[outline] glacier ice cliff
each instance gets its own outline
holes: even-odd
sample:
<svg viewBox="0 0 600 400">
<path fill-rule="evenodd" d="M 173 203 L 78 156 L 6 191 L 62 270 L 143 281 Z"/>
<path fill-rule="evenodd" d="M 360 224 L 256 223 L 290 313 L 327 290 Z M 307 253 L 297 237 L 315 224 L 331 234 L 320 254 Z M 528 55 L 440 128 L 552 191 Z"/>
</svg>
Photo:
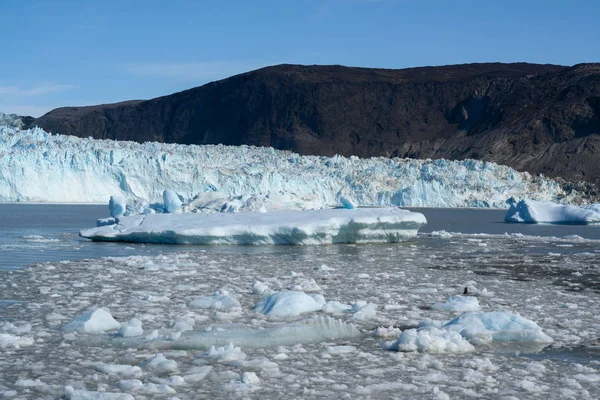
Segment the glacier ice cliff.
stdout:
<svg viewBox="0 0 600 400">
<path fill-rule="evenodd" d="M 510 197 L 549 201 L 576 201 L 577 193 L 565 198 L 561 185 L 555 181 L 488 162 L 373 158 L 303 156 L 287 151 L 245 146 L 236 147 L 219 145 L 194 146 L 156 143 L 139 143 L 87 139 L 48 133 L 39 128 L 24 130 L 17 117 L 0 114 L 0 202 L 49 202 L 106 203 L 112 195 L 123 196 L 131 204 L 143 202 L 161 202 L 164 189 L 171 189 L 189 203 L 198 193 L 201 205 L 217 211 L 257 210 L 289 208 L 316 208 L 338 206 L 343 201 L 362 206 L 463 207 L 507 207 L 506 199 Z"/>
</svg>

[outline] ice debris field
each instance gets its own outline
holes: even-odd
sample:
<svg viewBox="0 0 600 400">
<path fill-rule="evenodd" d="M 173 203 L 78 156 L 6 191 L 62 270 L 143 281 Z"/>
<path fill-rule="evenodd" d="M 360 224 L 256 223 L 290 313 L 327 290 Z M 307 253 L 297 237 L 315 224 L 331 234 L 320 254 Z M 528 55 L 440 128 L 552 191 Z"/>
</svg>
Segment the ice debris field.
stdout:
<svg viewBox="0 0 600 400">
<path fill-rule="evenodd" d="M 71 136 L 53 135 L 40 129 L 22 130 L 20 119 L 0 113 L 0 201 L 95 203 L 105 203 L 113 195 L 121 195 L 139 213 L 150 204 L 162 201 L 163 189 L 171 189 L 181 197 L 192 211 L 252 211 L 286 209 L 311 209 L 335 207 L 343 203 L 359 206 L 465 207 L 507 207 L 506 200 L 511 197 L 560 202 L 582 202 L 577 192 L 566 196 L 561 186 L 554 181 L 492 163 L 470 160 L 458 161 L 373 158 L 300 156 L 291 152 L 244 146 L 190 146 L 173 144 L 121 142 L 106 140 L 83 139 Z"/>
<path fill-rule="evenodd" d="M 521 235 L 471 235 L 435 232 L 398 244 L 314 246 L 209 248 L 198 252 L 41 263 L 20 270 L 0 271 L 0 294 L 15 302 L 0 309 L 0 396 L 15 398 L 129 399 L 136 398 L 364 398 L 433 399 L 476 398 L 503 399 L 591 399 L 600 397 L 600 306 L 598 273 L 600 241 L 577 238 L 525 237 Z"/>
</svg>

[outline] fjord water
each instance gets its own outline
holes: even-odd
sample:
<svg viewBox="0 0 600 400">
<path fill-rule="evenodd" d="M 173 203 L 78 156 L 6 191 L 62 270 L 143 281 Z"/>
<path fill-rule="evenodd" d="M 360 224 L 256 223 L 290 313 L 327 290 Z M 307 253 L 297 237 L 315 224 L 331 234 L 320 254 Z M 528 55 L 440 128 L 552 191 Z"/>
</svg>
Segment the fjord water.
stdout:
<svg viewBox="0 0 600 400">
<path fill-rule="evenodd" d="M 49 261 L 84 259 L 112 256 L 149 255 L 162 253 L 218 250 L 240 252 L 279 252 L 277 248 L 270 246 L 232 247 L 214 246 L 190 246 L 154 245 L 92 242 L 78 237 L 79 230 L 95 226 L 96 219 L 107 217 L 108 211 L 106 205 L 8 204 L 0 204 L 0 269 L 17 269 L 28 264 Z M 448 232 L 459 232 L 465 234 L 493 234 L 516 233 L 530 236 L 563 237 L 575 234 L 586 239 L 600 239 L 600 226 L 525 224 L 509 224 L 502 222 L 506 210 L 412 208 L 409 210 L 424 213 L 429 223 L 419 230 L 423 234 L 444 230 Z M 428 241 L 430 245 L 435 245 L 435 241 Z"/>
</svg>

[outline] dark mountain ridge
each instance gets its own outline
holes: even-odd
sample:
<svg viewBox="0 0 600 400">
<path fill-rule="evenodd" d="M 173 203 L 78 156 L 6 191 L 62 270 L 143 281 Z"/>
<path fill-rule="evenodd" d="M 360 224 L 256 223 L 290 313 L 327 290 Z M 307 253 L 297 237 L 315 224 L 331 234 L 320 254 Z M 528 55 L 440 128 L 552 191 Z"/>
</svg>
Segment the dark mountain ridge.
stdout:
<svg viewBox="0 0 600 400">
<path fill-rule="evenodd" d="M 315 155 L 340 155 L 459 159 L 472 158 L 505 164 L 519 170 L 577 181 L 600 184 L 600 68 L 600 64 L 582 64 L 571 67 L 517 63 L 511 64 L 488 63 L 414 68 L 399 70 L 325 66 L 279 65 L 245 73 L 167 96 L 145 101 L 132 101 L 107 105 L 59 108 L 39 118 L 26 121 L 29 125 L 37 125 L 49 131 L 85 137 L 195 144 L 258 145 Z"/>
</svg>

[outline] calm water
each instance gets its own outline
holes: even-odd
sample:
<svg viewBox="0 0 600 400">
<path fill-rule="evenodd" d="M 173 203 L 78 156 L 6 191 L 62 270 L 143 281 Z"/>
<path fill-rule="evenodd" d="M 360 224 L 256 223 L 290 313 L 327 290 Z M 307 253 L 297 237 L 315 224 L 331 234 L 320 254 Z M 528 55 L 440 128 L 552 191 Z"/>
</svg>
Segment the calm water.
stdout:
<svg viewBox="0 0 600 400">
<path fill-rule="evenodd" d="M 36 204 L 0 204 L 0 269 L 17 269 L 25 265 L 37 262 L 91 258 L 111 256 L 146 255 L 182 251 L 181 246 L 110 243 L 96 243 L 78 237 L 78 230 L 95 226 L 96 219 L 105 217 L 109 214 L 106 205 L 58 205 Z M 452 232 L 501 234 L 506 232 L 537 236 L 558 236 L 577 235 L 590 239 L 600 239 L 600 226 L 509 224 L 503 223 L 504 210 L 454 209 L 431 209 L 421 208 L 412 210 L 422 212 L 430 222 L 420 231 L 424 233 L 441 230 Z M 242 252 L 279 252 L 283 250 L 276 246 L 225 247 L 221 246 L 185 246 L 185 251 L 208 251 L 212 250 Z"/>
</svg>

